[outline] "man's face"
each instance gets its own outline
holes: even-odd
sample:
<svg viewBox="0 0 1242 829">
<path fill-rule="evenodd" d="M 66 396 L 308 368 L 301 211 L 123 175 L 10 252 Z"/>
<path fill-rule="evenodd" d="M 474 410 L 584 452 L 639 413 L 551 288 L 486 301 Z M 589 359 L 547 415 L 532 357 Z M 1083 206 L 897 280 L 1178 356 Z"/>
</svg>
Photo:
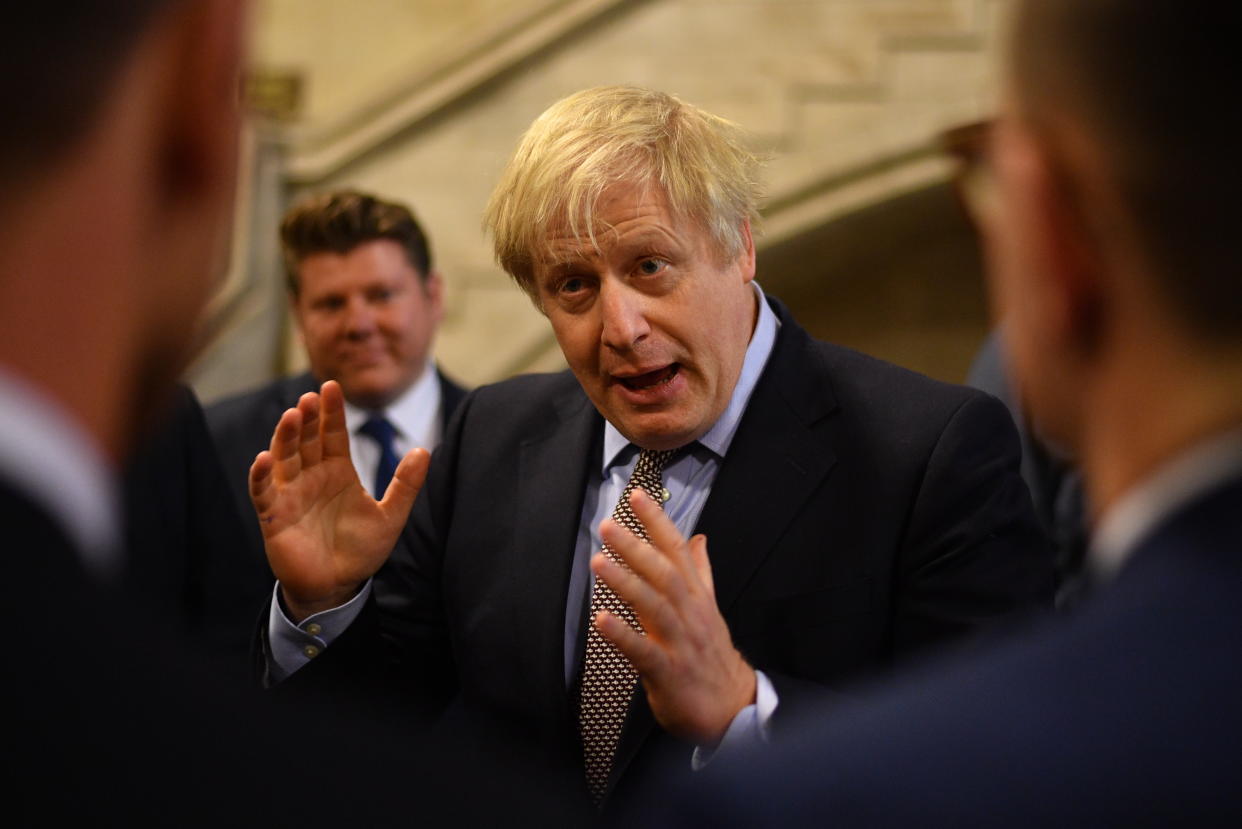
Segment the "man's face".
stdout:
<svg viewBox="0 0 1242 829">
<path fill-rule="evenodd" d="M 317 253 L 304 258 L 298 267 L 299 293 L 292 305 L 313 372 L 319 380 L 333 379 L 340 382 L 346 399 L 359 407 L 377 409 L 389 404 L 417 380 L 425 365 L 436 328 L 442 316 L 442 291 L 438 276 L 432 273 L 424 284 L 397 242 L 386 239 L 367 241 L 345 254 Z"/>
<path fill-rule="evenodd" d="M 661 189 L 621 182 L 605 193 L 594 217 L 598 251 L 588 239 L 577 240 L 568 231 L 552 233 L 534 275 L 537 294 L 568 363 L 583 388 L 601 414 L 634 444 L 651 449 L 677 448 L 702 436 L 724 412 L 736 384 L 757 314 L 756 296 L 749 283 L 754 277 L 753 247 L 746 227 L 746 250 L 724 262 L 705 231 L 693 222 L 671 214 Z"/>
</svg>

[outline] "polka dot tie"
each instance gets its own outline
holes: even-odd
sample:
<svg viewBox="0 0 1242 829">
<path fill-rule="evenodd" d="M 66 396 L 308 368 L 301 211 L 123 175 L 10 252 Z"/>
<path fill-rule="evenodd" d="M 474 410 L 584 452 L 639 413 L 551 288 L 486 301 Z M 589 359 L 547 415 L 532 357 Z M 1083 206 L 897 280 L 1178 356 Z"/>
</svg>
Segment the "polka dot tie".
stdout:
<svg viewBox="0 0 1242 829">
<path fill-rule="evenodd" d="M 593 620 L 601 610 L 607 610 L 639 632 L 644 632 L 631 606 L 620 598 L 601 579 L 596 579 L 592 592 L 588 622 L 586 648 L 580 685 L 580 726 L 588 788 L 596 804 L 600 803 L 607 791 L 615 751 L 638 675 L 626 657 L 594 627 Z M 612 514 L 612 519 L 649 544 L 650 537 L 630 506 L 629 496 L 639 486 L 658 504 L 663 502 L 662 471 L 674 451 L 641 450 L 632 474 Z M 625 566 L 608 544 L 603 544 L 602 551 L 611 560 Z"/>
</svg>

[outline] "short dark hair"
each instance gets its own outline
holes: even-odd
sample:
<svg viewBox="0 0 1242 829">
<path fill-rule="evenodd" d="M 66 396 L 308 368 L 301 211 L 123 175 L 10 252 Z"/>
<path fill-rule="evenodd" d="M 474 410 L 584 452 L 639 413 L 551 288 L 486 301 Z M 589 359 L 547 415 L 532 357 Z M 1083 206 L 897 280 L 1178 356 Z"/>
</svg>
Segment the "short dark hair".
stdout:
<svg viewBox="0 0 1242 829">
<path fill-rule="evenodd" d="M 7 7 L 0 31 L 0 112 L 5 113 L 5 126 L 0 131 L 0 181 L 23 176 L 57 158 L 88 130 L 131 49 L 159 11 L 180 0 L 59 0 L 53 3 L 23 2 Z"/>
<path fill-rule="evenodd" d="M 1235 44 L 1242 16 L 1236 4 L 1202 0 L 1028 0 L 1020 6 L 1014 31 L 1014 81 L 1023 113 L 1037 131 L 1047 125 L 1051 144 L 1058 117 L 1083 125 L 1094 143 L 1103 148 L 1111 176 L 1128 212 L 1140 246 L 1158 281 L 1157 287 L 1183 320 L 1204 337 L 1234 339 L 1242 336 L 1242 279 L 1238 278 L 1237 227 L 1233 211 L 1242 181 L 1238 159 L 1240 97 Z"/>
<path fill-rule="evenodd" d="M 317 253 L 345 254 L 366 242 L 387 239 L 398 243 L 421 280 L 425 282 L 432 268 L 430 247 L 423 230 L 408 207 L 401 204 L 384 200 L 372 195 L 352 190 L 343 190 L 317 195 L 299 203 L 287 212 L 281 223 L 280 234 L 288 288 L 295 297 L 299 290 L 297 269 L 304 258 Z"/>
</svg>

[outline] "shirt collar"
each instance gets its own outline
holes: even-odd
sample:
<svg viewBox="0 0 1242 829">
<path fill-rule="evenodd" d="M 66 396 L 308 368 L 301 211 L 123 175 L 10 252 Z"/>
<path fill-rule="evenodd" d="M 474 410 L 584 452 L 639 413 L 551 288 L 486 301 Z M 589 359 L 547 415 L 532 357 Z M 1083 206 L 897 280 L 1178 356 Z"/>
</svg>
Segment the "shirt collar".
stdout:
<svg viewBox="0 0 1242 829">
<path fill-rule="evenodd" d="M 434 443 L 434 432 L 439 414 L 441 392 L 438 375 L 433 361 L 429 358 L 418 380 L 379 413 L 385 416 L 404 440 L 419 443 L 423 442 Z M 346 401 L 345 405 L 346 425 L 352 435 L 376 412 L 358 407 Z"/>
<path fill-rule="evenodd" d="M 1242 471 L 1242 427 L 1202 441 L 1163 465 L 1125 493 L 1099 520 L 1091 541 L 1089 559 L 1093 573 L 1104 580 L 1114 577 L 1142 540 L 1181 507 Z"/>
<path fill-rule="evenodd" d="M 729 402 L 721 416 L 697 442 L 722 459 L 725 455 L 735 435 L 750 398 L 772 352 L 780 322 L 766 301 L 765 296 L 757 281 L 751 280 L 759 306 L 759 315 L 746 352 L 740 374 Z M 605 422 L 604 445 L 601 471 L 606 477 L 609 468 L 618 462 L 620 456 L 632 444 L 611 423 Z"/>
<path fill-rule="evenodd" d="M 98 446 L 69 415 L 37 389 L 16 376 L 0 369 L 0 475 L 41 505 L 64 529 L 79 550 L 84 565 L 101 577 L 109 577 L 119 569 L 120 531 L 119 504 L 119 484 L 116 473 Z"/>
</svg>

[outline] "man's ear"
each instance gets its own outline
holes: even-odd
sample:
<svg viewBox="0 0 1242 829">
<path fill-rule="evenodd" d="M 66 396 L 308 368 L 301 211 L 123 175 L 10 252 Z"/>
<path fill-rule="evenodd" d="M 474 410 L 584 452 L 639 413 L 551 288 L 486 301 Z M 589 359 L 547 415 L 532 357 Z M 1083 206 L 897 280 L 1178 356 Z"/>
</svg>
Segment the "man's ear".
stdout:
<svg viewBox="0 0 1242 829">
<path fill-rule="evenodd" d="M 1080 168 L 1043 144 L 1032 145 L 1024 197 L 1028 202 L 1028 218 L 1039 258 L 1043 260 L 1041 293 L 1045 324 L 1050 325 L 1060 340 L 1081 356 L 1090 356 L 1099 343 L 1105 323 L 1106 276 L 1103 270 L 1104 256 L 1090 220 L 1092 207 Z"/>
<path fill-rule="evenodd" d="M 749 283 L 754 279 L 756 271 L 756 255 L 750 220 L 748 218 L 743 220 L 740 231 L 743 243 L 743 249 L 739 256 L 739 262 L 742 268 L 744 282 Z"/>
<path fill-rule="evenodd" d="M 190 0 L 172 6 L 161 28 L 166 48 L 172 53 L 165 64 L 169 69 L 163 92 L 164 128 L 159 169 L 168 199 L 175 204 L 188 198 L 194 204 L 205 196 L 231 199 L 235 184 L 240 120 L 241 68 L 245 51 L 245 37 L 248 3 L 244 0 Z"/>
</svg>

